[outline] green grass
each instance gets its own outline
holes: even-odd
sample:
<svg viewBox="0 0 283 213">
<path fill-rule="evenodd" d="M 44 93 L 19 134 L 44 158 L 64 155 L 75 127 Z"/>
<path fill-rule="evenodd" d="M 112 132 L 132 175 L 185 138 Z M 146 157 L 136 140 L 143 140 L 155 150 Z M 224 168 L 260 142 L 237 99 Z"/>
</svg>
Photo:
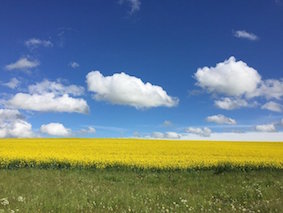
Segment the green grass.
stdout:
<svg viewBox="0 0 283 213">
<path fill-rule="evenodd" d="M 0 212 L 11 212 L 11 210 L 22 212 L 129 212 L 186 212 L 190 211 L 195 212 L 216 212 L 220 211 L 225 212 L 280 212 L 283 208 L 283 170 L 275 169 L 262 169 L 245 171 L 237 169 L 228 171 L 224 169 L 196 170 L 187 170 L 165 171 L 119 168 L 95 169 L 53 169 L 24 168 L 20 169 L 0 169 Z"/>
</svg>

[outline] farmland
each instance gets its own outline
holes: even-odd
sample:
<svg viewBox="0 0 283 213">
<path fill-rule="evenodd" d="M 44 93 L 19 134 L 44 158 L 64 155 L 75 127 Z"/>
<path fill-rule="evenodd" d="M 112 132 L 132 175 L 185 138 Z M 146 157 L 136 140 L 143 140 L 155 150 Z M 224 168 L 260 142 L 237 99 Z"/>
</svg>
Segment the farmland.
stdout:
<svg viewBox="0 0 283 213">
<path fill-rule="evenodd" d="M 221 165 L 228 165 L 236 167 L 266 167 L 283 168 L 283 143 L 259 142 L 221 142 L 158 140 L 117 139 L 4 139 L 0 141 L 0 150 L 1 168 L 17 166 L 22 167 L 46 166 L 50 165 L 54 167 L 96 167 L 100 168 L 109 167 L 122 166 L 142 168 L 171 169 L 206 168 L 215 167 Z"/>
<path fill-rule="evenodd" d="M 266 142 L 219 142 L 197 141 L 116 139 L 4 139 L 0 140 L 0 212 L 190 212 L 278 212 L 282 209 L 283 179 L 283 144 Z"/>
</svg>

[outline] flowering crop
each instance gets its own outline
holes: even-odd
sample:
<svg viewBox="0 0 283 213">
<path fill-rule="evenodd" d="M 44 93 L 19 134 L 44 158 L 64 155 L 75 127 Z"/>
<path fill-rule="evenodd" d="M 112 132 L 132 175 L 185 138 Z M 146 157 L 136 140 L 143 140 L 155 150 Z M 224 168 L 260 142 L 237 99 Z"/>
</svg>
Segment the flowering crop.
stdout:
<svg viewBox="0 0 283 213">
<path fill-rule="evenodd" d="M 58 165 L 63 164 L 67 164 L 71 166 L 96 167 L 116 166 L 114 165 L 147 168 L 158 168 L 162 169 L 179 168 L 192 168 L 211 167 L 227 163 L 233 166 L 245 166 L 266 167 L 270 166 L 279 168 L 283 168 L 283 143 L 263 142 L 220 142 L 198 141 L 166 140 L 148 140 L 126 139 L 45 139 L 37 138 L 39 139 L 0 139 L 0 167 L 6 167 L 16 161 L 21 163 L 26 166 L 31 162 L 35 165 L 52 163 Z"/>
</svg>

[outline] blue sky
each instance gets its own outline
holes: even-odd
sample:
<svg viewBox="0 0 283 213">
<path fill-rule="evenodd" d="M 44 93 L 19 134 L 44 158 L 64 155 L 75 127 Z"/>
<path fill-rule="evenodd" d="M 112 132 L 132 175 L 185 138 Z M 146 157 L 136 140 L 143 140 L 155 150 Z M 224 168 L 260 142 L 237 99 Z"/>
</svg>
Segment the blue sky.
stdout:
<svg viewBox="0 0 283 213">
<path fill-rule="evenodd" d="M 283 1 L 237 1 L 190 1 L 186 0 L 174 1 L 165 0 L 147 1 L 140 0 L 78 1 L 10 1 L 1 1 L 0 14 L 1 44 L 0 55 L 0 137 L 147 137 L 193 139 L 249 139 L 283 140 L 283 119 Z"/>
</svg>

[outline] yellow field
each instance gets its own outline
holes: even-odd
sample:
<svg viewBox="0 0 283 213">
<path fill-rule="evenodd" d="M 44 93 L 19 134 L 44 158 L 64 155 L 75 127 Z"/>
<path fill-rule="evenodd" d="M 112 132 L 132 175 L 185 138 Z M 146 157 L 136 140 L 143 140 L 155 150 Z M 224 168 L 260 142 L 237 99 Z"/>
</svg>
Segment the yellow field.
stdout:
<svg viewBox="0 0 283 213">
<path fill-rule="evenodd" d="M 283 143 L 259 142 L 219 142 L 197 141 L 149 140 L 123 139 L 0 139 L 0 166 L 4 167 L 13 161 L 18 160 L 26 162 L 35 161 L 36 164 L 54 162 L 66 162 L 73 165 L 88 166 L 94 165 L 101 167 L 116 165 L 136 166 L 146 168 L 181 168 L 204 167 L 216 166 L 223 163 L 228 163 L 232 165 L 239 166 L 251 165 L 254 166 L 271 166 L 283 168 Z"/>
</svg>

